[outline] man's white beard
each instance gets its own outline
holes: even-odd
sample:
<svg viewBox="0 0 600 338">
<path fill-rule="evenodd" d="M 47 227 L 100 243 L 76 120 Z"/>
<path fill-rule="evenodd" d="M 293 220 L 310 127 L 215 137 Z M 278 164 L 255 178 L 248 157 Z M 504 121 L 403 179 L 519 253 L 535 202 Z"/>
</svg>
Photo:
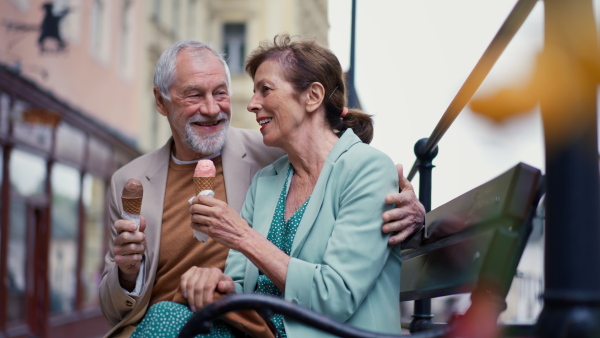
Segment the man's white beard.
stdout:
<svg viewBox="0 0 600 338">
<path fill-rule="evenodd" d="M 226 136 L 229 125 L 228 115 L 221 111 L 215 119 L 208 119 L 200 115 L 193 116 L 188 119 L 185 130 L 185 143 L 196 152 L 206 156 L 220 152 L 223 147 L 226 140 Z M 196 134 L 191 124 L 195 122 L 205 122 L 216 121 L 221 120 L 221 129 L 219 132 L 208 134 Z"/>
</svg>

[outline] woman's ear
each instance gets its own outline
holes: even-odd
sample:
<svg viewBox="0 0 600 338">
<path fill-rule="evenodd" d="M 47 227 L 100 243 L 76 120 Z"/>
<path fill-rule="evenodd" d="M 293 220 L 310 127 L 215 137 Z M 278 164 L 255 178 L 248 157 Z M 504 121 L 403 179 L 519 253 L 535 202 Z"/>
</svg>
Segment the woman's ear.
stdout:
<svg viewBox="0 0 600 338">
<path fill-rule="evenodd" d="M 324 98 L 325 90 L 322 84 L 318 82 L 313 82 L 308 87 L 305 92 L 307 94 L 306 107 L 307 112 L 311 113 L 315 111 L 322 105 Z"/>
</svg>

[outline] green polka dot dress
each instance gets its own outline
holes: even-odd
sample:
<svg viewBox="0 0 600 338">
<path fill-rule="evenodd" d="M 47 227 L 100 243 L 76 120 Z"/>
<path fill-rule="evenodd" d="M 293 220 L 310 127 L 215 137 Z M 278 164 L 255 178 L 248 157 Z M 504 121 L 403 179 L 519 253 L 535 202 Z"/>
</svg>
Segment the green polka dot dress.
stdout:
<svg viewBox="0 0 600 338">
<path fill-rule="evenodd" d="M 143 319 L 131 336 L 132 338 L 155 337 L 176 337 L 181 329 L 193 314 L 187 305 L 166 301 L 162 301 L 151 306 Z M 310 198 L 291 216 L 289 220 L 285 222 L 285 208 L 287 195 L 293 174 L 293 169 L 290 164 L 287 174 L 287 178 L 278 201 L 267 239 L 288 255 L 290 255 L 291 249 L 296 232 Z M 282 297 L 282 293 L 267 276 L 260 272 L 257 283 L 256 293 Z M 196 336 L 198 337 L 223 338 L 230 338 L 235 337 L 233 329 L 222 321 L 218 320 L 213 323 L 212 331 L 208 334 Z M 282 315 L 274 315 L 271 319 L 282 337 L 286 337 Z"/>
<path fill-rule="evenodd" d="M 180 304 L 175 302 L 167 301 L 163 301 L 157 303 L 150 307 L 141 323 L 137 327 L 130 337 L 133 338 L 144 338 L 148 337 L 165 338 L 176 337 L 181 329 L 193 314 L 187 305 Z M 196 336 L 201 337 L 219 338 L 224 337 L 235 337 L 232 328 L 220 320 L 214 322 L 210 333 Z"/>
<path fill-rule="evenodd" d="M 289 256 L 291 251 L 292 244 L 310 197 L 303 204 L 290 218 L 286 223 L 285 218 L 285 210 L 287 195 L 293 172 L 291 164 L 287 174 L 287 179 L 279 198 L 267 238 L 270 241 Z M 276 296 L 282 298 L 283 296 L 281 292 L 272 282 L 267 276 L 260 272 L 257 283 L 256 293 Z M 282 337 L 286 337 L 283 322 L 283 318 L 279 313 L 270 318 L 276 328 L 282 335 Z"/>
</svg>

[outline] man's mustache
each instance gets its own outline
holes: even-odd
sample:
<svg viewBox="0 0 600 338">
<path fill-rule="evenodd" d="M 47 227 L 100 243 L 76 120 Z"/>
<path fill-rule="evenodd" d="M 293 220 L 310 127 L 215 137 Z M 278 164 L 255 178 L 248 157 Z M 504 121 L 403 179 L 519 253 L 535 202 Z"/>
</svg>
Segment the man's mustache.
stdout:
<svg viewBox="0 0 600 338">
<path fill-rule="evenodd" d="M 188 119 L 188 123 L 215 123 L 222 120 L 226 121 L 228 120 L 228 116 L 225 112 L 221 112 L 215 117 L 208 117 L 201 115 L 195 115 L 191 117 Z"/>
</svg>

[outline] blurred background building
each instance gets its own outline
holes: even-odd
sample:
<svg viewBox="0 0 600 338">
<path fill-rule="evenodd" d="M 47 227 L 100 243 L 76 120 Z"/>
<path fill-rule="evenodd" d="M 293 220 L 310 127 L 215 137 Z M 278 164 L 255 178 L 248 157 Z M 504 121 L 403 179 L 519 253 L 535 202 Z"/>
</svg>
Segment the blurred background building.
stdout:
<svg viewBox="0 0 600 338">
<path fill-rule="evenodd" d="M 109 328 L 98 307 L 98 289 L 107 243 L 109 225 L 105 202 L 110 177 L 115 170 L 141 154 L 162 146 L 171 134 L 167 120 L 156 112 L 152 90 L 154 66 L 163 50 L 176 41 L 187 38 L 202 41 L 225 53 L 231 69 L 234 95 L 232 126 L 258 128 L 252 114 L 245 111 L 252 92 L 252 83 L 242 70 L 245 57 L 261 41 L 282 33 L 312 37 L 327 46 L 328 26 L 328 0 L 146 0 L 0 0 L 0 277 L 0 336 L 83 337 L 102 336 Z"/>
</svg>

